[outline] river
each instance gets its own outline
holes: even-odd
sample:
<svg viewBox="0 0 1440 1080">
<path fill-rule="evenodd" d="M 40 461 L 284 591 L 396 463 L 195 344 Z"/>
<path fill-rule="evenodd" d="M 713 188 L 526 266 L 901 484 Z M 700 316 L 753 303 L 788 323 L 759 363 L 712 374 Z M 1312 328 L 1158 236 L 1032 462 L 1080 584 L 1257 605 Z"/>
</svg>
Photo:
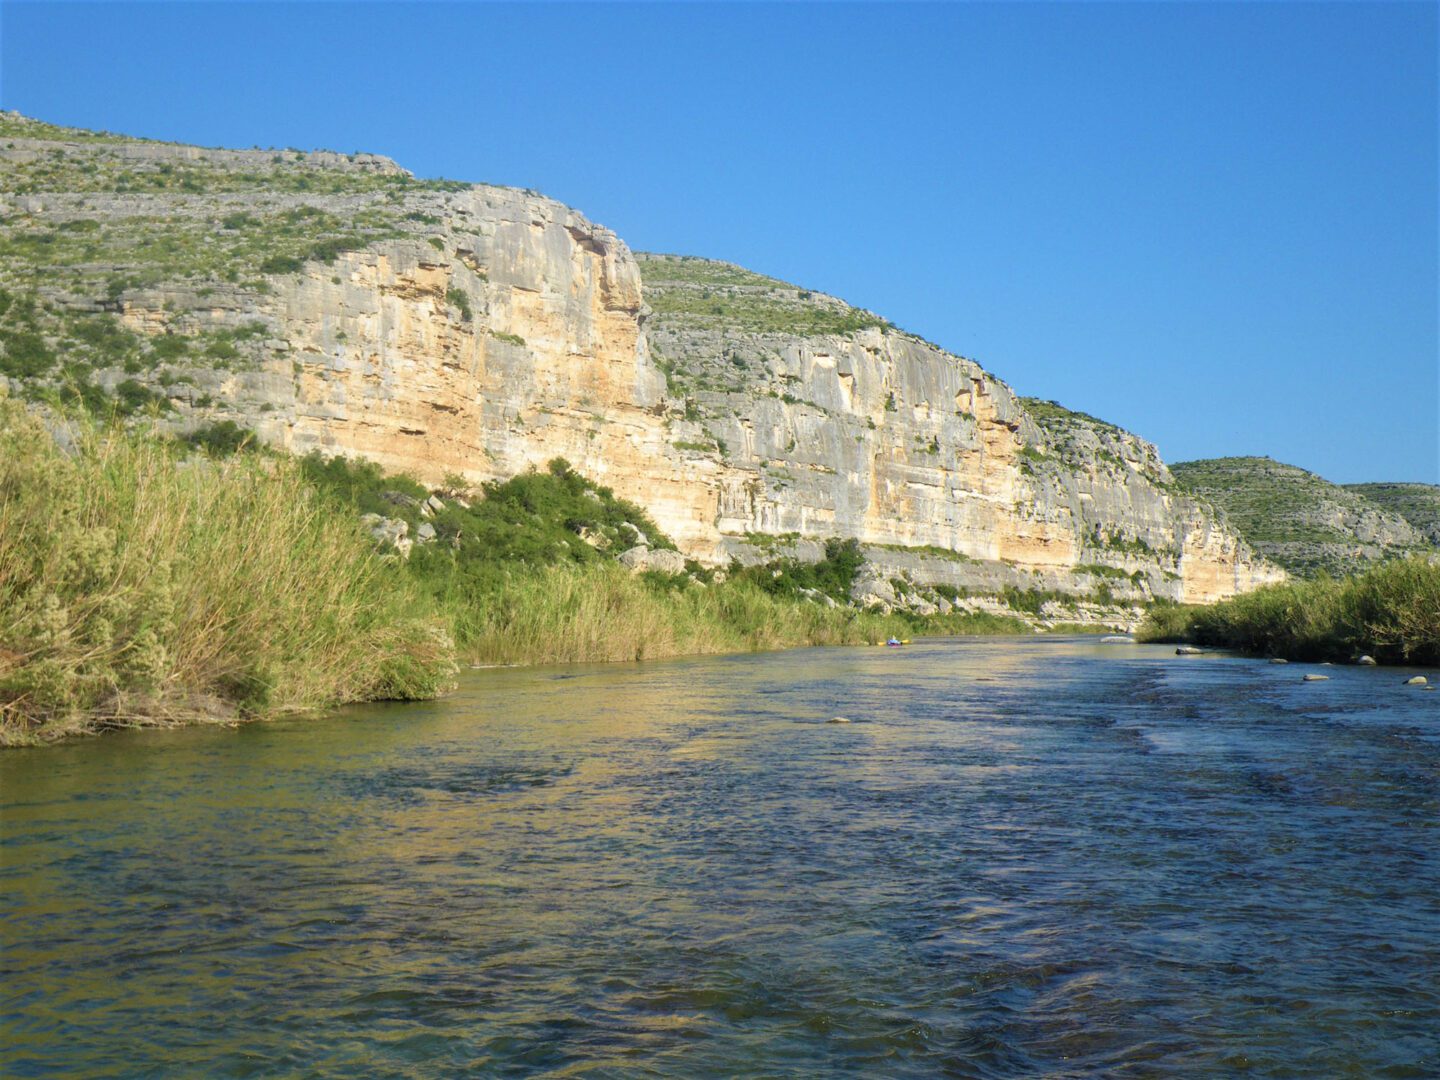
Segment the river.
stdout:
<svg viewBox="0 0 1440 1080">
<path fill-rule="evenodd" d="M 475 671 L 443 702 L 351 708 L 331 716 L 240 728 L 140 732 L 0 754 L 1 1074 L 7 1077 L 248 1076 L 1219 1076 L 1440 1076 L 1440 694 L 1402 685 L 1399 670 L 1273 664 L 1216 655 L 1177 658 L 1172 648 L 1039 638 L 924 641 L 904 649 L 838 648 L 625 665 Z"/>
</svg>

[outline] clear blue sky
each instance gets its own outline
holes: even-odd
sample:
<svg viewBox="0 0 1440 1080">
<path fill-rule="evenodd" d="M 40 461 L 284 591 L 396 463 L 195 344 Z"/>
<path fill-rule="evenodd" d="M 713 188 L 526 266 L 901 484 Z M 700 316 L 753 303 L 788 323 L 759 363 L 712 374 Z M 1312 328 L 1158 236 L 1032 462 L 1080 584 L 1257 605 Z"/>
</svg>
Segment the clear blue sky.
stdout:
<svg viewBox="0 0 1440 1080">
<path fill-rule="evenodd" d="M 1437 18 L 1434 4 L 587 5 L 393 4 L 67 4 L 6 1 L 0 8 L 0 102 L 49 121 L 211 145 L 320 147 L 385 152 L 420 174 L 534 187 L 616 229 L 634 248 L 715 256 L 846 298 L 984 364 L 1023 393 L 1049 397 L 1122 424 L 1157 442 L 1167 460 L 1254 452 L 1301 465 L 1339 482 L 1382 479 L 1440 480 L 1440 362 L 1437 357 Z"/>
</svg>

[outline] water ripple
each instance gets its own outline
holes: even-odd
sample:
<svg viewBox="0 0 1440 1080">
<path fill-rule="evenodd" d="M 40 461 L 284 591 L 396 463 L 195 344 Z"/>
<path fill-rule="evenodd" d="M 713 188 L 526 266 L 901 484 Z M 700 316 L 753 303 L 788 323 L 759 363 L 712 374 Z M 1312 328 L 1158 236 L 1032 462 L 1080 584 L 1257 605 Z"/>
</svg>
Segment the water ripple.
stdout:
<svg viewBox="0 0 1440 1080">
<path fill-rule="evenodd" d="M 1437 1076 L 1440 1060 L 1440 695 L 1400 694 L 1394 671 L 1334 668 L 1329 683 L 1301 685 L 1296 667 L 1083 641 L 922 642 L 908 650 L 830 650 L 628 666 L 471 673 L 460 695 L 439 704 L 358 708 L 324 720 L 233 730 L 142 733 L 0 757 L 0 1071 L 6 1076 L 531 1076 L 646 1077 L 881 1075 L 906 1077 Z"/>
</svg>

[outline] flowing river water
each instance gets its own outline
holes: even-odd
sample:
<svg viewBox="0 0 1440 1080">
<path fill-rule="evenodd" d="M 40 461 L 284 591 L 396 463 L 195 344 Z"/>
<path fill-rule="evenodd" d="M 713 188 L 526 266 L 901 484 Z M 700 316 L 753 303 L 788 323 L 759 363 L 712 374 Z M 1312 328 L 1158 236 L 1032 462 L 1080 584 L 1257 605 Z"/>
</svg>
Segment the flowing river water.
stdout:
<svg viewBox="0 0 1440 1080">
<path fill-rule="evenodd" d="M 1199 1076 L 1432 1077 L 1440 1074 L 1440 694 L 1404 686 L 1396 669 L 1317 668 L 1073 639 L 958 639 L 894 649 L 828 649 L 626 665 L 470 672 L 446 701 L 349 709 L 325 718 L 238 728 L 133 733 L 1 755 L 0 1073 L 7 1077 L 216 1076 L 400 1077 L 493 1076 Z"/>
</svg>

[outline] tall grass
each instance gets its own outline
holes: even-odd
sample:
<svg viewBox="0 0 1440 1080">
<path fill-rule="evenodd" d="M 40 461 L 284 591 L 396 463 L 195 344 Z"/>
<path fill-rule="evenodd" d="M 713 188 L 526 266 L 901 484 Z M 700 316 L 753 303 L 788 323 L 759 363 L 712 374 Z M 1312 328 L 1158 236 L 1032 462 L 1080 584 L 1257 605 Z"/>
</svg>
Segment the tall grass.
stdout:
<svg viewBox="0 0 1440 1080">
<path fill-rule="evenodd" d="M 414 549 L 410 561 L 378 552 L 360 527 L 359 511 L 370 504 L 418 519 L 421 487 L 368 466 L 234 452 L 245 439 L 169 441 L 151 432 L 75 422 L 63 453 L 38 420 L 18 404 L 0 398 L 0 746 L 110 728 L 265 717 L 363 700 L 434 696 L 450 681 L 456 649 L 474 662 L 513 664 L 629 660 L 810 645 L 871 643 L 918 634 L 1028 632 L 1021 619 L 982 613 L 944 616 L 880 615 L 839 603 L 862 560 L 854 545 L 834 544 L 820 565 L 776 564 L 726 576 L 691 565 L 685 574 L 633 574 L 613 554 L 640 529 L 661 547 L 669 544 L 642 511 L 578 476 L 562 463 L 490 488 L 472 508 L 455 501 L 433 516 L 437 541 Z"/>
<path fill-rule="evenodd" d="M 1326 577 L 1271 586 L 1204 608 L 1169 608 L 1152 614 L 1138 634 L 1142 640 L 1186 640 L 1261 654 L 1300 660 L 1349 660 L 1366 653 L 1383 663 L 1440 664 L 1440 566 L 1420 555 L 1383 564 L 1356 576 L 1337 580 Z"/>
<path fill-rule="evenodd" d="M 833 607 L 771 594 L 749 579 L 681 586 L 646 575 L 635 575 L 613 562 L 580 566 L 564 565 L 531 570 L 517 567 L 498 576 L 484 599 L 472 595 L 454 615 L 465 653 L 479 663 L 542 663 L 629 660 L 810 645 L 878 643 L 893 635 L 1025 632 L 1020 620 L 984 614 L 928 617 L 881 616 L 846 606 Z"/>
<path fill-rule="evenodd" d="M 172 444 L 115 427 L 81 427 L 72 431 L 72 452 L 62 453 L 40 424 L 16 403 L 0 400 L 0 743 L 35 741 L 81 731 L 209 718 L 221 720 L 315 709 L 355 700 L 434 696 L 453 670 L 447 636 L 411 583 L 374 552 L 354 521 L 321 503 L 292 461 L 239 456 L 222 461 L 180 458 Z"/>
</svg>

